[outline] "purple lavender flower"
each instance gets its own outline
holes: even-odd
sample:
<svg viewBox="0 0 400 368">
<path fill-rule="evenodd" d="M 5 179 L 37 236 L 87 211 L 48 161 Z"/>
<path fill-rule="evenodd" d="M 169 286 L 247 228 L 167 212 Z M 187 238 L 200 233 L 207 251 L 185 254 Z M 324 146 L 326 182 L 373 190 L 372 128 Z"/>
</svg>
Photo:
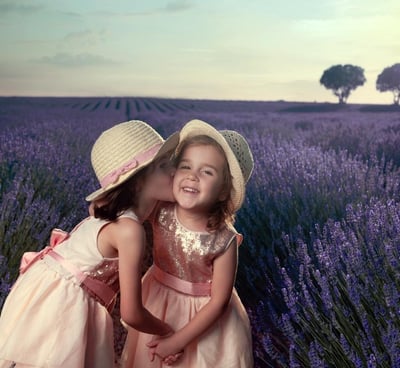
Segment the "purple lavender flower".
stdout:
<svg viewBox="0 0 400 368">
<path fill-rule="evenodd" d="M 40 249 L 46 244 L 52 227 L 58 227 L 68 230 L 87 213 L 87 205 L 83 198 L 98 186 L 90 165 L 90 148 L 100 132 L 119 122 L 131 119 L 141 119 L 150 123 L 165 137 L 193 118 L 203 119 L 221 129 L 235 129 L 246 136 L 255 158 L 255 169 L 248 185 L 244 205 L 237 215 L 236 227 L 244 236 L 244 243 L 239 249 L 239 264 L 236 287 L 249 312 L 253 329 L 256 366 L 304 367 L 311 366 L 399 367 L 399 332 L 400 176 L 400 119 L 395 113 L 364 113 L 354 106 L 348 111 L 290 113 L 285 104 L 267 102 L 223 101 L 117 97 L 113 98 L 0 98 L 0 241 L 2 245 L 0 261 L 0 306 L 17 273 L 17 265 L 23 251 Z"/>
</svg>

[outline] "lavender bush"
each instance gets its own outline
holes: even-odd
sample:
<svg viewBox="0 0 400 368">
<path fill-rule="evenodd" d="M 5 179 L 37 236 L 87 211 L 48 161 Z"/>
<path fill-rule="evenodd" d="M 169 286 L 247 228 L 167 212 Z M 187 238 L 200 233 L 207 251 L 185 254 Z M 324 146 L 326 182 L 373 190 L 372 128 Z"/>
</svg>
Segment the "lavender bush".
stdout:
<svg viewBox="0 0 400 368">
<path fill-rule="evenodd" d="M 292 250 L 285 264 L 278 261 L 282 281 L 282 293 L 287 308 L 285 312 L 275 315 L 278 326 L 285 334 L 286 343 L 290 348 L 292 355 L 283 360 L 272 343 L 273 334 L 259 331 L 264 337 L 262 343 L 269 355 L 277 357 L 282 366 L 317 367 L 400 367 L 400 318 L 398 309 L 399 301 L 399 249 L 400 231 L 399 204 L 392 200 L 384 202 L 373 199 L 366 205 L 347 206 L 345 218 L 340 221 L 329 220 L 321 230 L 316 229 L 316 237 L 310 245 L 297 238 L 295 247 L 288 247 Z"/>
<path fill-rule="evenodd" d="M 367 112 L 364 106 L 350 105 L 340 109 L 330 105 L 260 102 L 138 98 L 121 98 L 0 98 L 0 307 L 17 275 L 20 257 L 25 250 L 38 250 L 47 244 L 52 227 L 69 230 L 88 213 L 84 197 L 97 187 L 89 158 L 91 146 L 101 131 L 119 122 L 131 119 L 140 119 L 148 122 L 164 136 L 171 134 L 192 118 L 199 118 L 211 123 L 219 129 L 236 129 L 247 137 L 254 154 L 256 163 L 244 206 L 238 213 L 236 227 L 246 238 L 241 248 L 237 282 L 239 294 L 248 310 L 252 322 L 256 367 L 398 367 L 400 361 L 398 304 L 399 282 L 399 214 L 400 118 L 397 112 Z M 115 336 L 117 354 L 123 345 L 124 333 L 117 327 Z M 117 325 L 118 317 L 117 310 L 113 315 Z"/>
</svg>

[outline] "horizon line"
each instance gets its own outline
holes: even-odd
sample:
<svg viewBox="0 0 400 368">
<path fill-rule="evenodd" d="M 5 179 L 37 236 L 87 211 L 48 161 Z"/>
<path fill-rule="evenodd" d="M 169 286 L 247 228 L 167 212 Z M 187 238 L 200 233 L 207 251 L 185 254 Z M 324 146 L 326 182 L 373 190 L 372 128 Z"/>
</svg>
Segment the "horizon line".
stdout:
<svg viewBox="0 0 400 368">
<path fill-rule="evenodd" d="M 215 98 L 205 98 L 197 97 L 199 98 L 187 97 L 164 97 L 148 95 L 86 95 L 82 96 L 78 95 L 4 95 L 0 94 L 0 98 L 56 98 L 72 98 L 76 99 L 95 98 L 110 98 L 114 99 L 123 98 L 129 98 L 146 99 L 144 98 L 152 99 L 175 100 L 204 101 L 229 102 L 252 102 L 275 103 L 283 103 L 306 104 L 328 104 L 339 105 L 339 102 L 331 101 L 300 101 L 280 99 L 273 100 L 253 99 L 237 99 Z M 392 106 L 396 104 L 392 103 L 370 102 L 347 102 L 343 105 L 373 105 Z"/>
</svg>

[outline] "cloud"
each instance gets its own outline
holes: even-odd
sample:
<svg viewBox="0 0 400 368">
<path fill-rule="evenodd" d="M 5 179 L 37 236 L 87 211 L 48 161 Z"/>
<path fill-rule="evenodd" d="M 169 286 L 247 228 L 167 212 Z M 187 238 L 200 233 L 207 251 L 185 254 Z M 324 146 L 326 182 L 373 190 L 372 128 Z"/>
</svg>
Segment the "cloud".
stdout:
<svg viewBox="0 0 400 368">
<path fill-rule="evenodd" d="M 41 58 L 33 60 L 34 62 L 38 63 L 55 65 L 65 67 L 71 67 L 94 66 L 101 66 L 114 65 L 118 63 L 110 59 L 105 58 L 102 56 L 86 53 L 76 54 L 76 55 L 65 53 L 58 53 L 53 56 L 45 56 Z"/>
<path fill-rule="evenodd" d="M 343 17 L 348 17 L 367 18 L 381 16 L 388 16 L 393 15 L 395 18 L 400 9 L 400 4 L 399 6 L 398 0 L 387 0 L 383 2 L 372 0 L 341 0 L 337 6 L 337 11 L 339 16 Z"/>
<path fill-rule="evenodd" d="M 192 9 L 194 6 L 194 2 L 190 0 L 173 0 L 175 1 L 170 1 L 163 7 L 158 8 L 144 12 L 134 13 L 136 12 L 130 13 L 126 14 L 128 15 L 156 15 L 166 13 L 176 13 L 186 11 Z"/>
<path fill-rule="evenodd" d="M 38 11 L 44 8 L 44 7 L 40 5 L 24 4 L 23 3 L 19 4 L 18 5 L 17 1 L 11 2 L 6 2 L 8 1 L 4 2 L 0 2 L 0 13 L 1 15 L 12 14 L 16 14 L 23 15 L 30 14 L 34 12 Z"/>
<path fill-rule="evenodd" d="M 293 3 L 284 1 L 278 2 L 271 6 L 271 10 L 266 13 L 265 17 L 286 20 L 291 20 L 291 21 L 314 19 L 329 19 L 335 16 L 334 7 L 332 1 L 308 0 L 307 2 L 303 2 L 300 7 L 294 7 Z"/>
<path fill-rule="evenodd" d="M 76 45 L 76 44 L 83 45 L 86 47 L 96 45 L 103 42 L 105 38 L 106 30 L 94 31 L 86 29 L 82 31 L 72 32 L 66 35 L 63 39 L 63 44 Z"/>
<path fill-rule="evenodd" d="M 216 52 L 216 50 L 215 49 L 207 48 L 201 48 L 189 47 L 191 48 L 186 48 L 182 49 L 182 51 L 187 53 L 202 54 L 211 54 Z"/>
<path fill-rule="evenodd" d="M 67 17 L 78 18 L 80 18 L 84 15 L 81 13 L 70 11 L 59 11 L 59 14 L 63 15 Z"/>
<path fill-rule="evenodd" d="M 99 10 L 92 14 L 94 15 L 110 17 L 130 17 L 147 16 L 151 16 L 163 14 L 169 14 L 183 12 L 192 9 L 195 5 L 192 0 L 175 0 L 167 2 L 165 6 L 157 8 L 142 11 L 126 12 L 117 12 L 105 10 Z"/>
<path fill-rule="evenodd" d="M 174 0 L 176 1 L 171 1 L 167 3 L 164 9 L 165 11 L 170 12 L 179 12 L 191 9 L 194 5 L 191 1 L 187 0 Z"/>
</svg>

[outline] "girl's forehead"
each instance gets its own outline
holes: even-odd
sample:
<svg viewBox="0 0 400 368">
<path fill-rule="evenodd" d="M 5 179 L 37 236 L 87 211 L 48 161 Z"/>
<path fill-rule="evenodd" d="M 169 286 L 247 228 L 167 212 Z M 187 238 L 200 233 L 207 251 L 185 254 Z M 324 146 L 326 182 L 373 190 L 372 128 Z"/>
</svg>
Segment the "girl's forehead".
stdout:
<svg viewBox="0 0 400 368">
<path fill-rule="evenodd" d="M 187 145 L 183 150 L 182 153 L 184 155 L 188 154 L 192 154 L 195 152 L 201 151 L 203 152 L 207 152 L 210 154 L 218 154 L 222 156 L 223 156 L 222 152 L 215 146 L 210 144 L 200 144 L 195 143 Z"/>
<path fill-rule="evenodd" d="M 222 149 L 220 149 L 218 145 L 214 144 L 197 142 L 191 142 L 193 143 L 188 143 L 188 144 L 184 146 L 183 151 L 190 149 L 208 150 L 212 149 L 214 150 L 222 153 L 223 152 Z"/>
<path fill-rule="evenodd" d="M 213 145 L 205 145 L 203 144 L 201 145 L 196 144 L 185 147 L 180 156 L 180 161 L 187 161 L 200 163 L 208 165 L 223 165 L 227 162 L 224 154 L 218 148 Z"/>
</svg>

